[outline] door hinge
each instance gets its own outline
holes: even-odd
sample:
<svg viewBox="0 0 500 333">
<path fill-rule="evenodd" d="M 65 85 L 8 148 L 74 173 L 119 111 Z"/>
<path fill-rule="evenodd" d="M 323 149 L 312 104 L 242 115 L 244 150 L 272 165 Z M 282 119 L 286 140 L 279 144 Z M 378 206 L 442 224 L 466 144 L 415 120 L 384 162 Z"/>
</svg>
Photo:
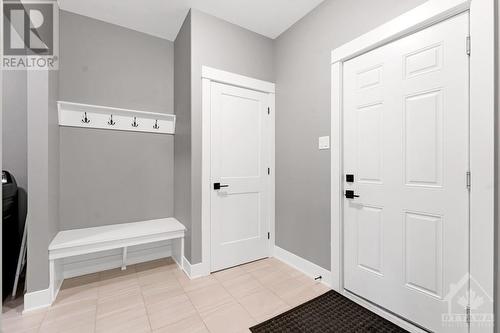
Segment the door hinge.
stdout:
<svg viewBox="0 0 500 333">
<path fill-rule="evenodd" d="M 467 189 L 469 189 L 470 191 L 471 185 L 471 173 L 472 172 L 468 171 L 466 173 L 466 185 Z"/>
<path fill-rule="evenodd" d="M 471 310 L 470 306 L 467 306 L 466 309 L 466 321 L 469 325 L 471 321 Z"/>
<path fill-rule="evenodd" d="M 270 239 L 270 232 L 268 232 L 267 235 L 268 239 Z"/>
<path fill-rule="evenodd" d="M 270 113 L 270 107 L 268 107 L 267 110 L 268 116 Z"/>
<path fill-rule="evenodd" d="M 267 168 L 267 174 L 270 175 L 270 168 Z"/>
<path fill-rule="evenodd" d="M 468 36 L 466 38 L 466 54 L 470 56 L 471 54 L 471 38 L 472 37 Z"/>
</svg>

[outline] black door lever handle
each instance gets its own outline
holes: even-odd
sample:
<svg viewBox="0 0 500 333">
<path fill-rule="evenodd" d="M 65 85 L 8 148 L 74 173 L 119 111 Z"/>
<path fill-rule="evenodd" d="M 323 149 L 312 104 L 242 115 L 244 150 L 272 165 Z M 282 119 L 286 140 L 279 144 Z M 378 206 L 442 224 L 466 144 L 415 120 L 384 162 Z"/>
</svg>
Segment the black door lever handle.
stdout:
<svg viewBox="0 0 500 333">
<path fill-rule="evenodd" d="M 220 190 L 222 188 L 226 188 L 230 186 L 228 185 L 224 185 L 226 184 L 221 185 L 220 183 L 214 183 L 214 190 Z"/>
<path fill-rule="evenodd" d="M 345 197 L 348 199 L 353 199 L 359 197 L 359 195 L 355 195 L 354 191 L 352 190 L 346 190 L 345 193 Z"/>
</svg>

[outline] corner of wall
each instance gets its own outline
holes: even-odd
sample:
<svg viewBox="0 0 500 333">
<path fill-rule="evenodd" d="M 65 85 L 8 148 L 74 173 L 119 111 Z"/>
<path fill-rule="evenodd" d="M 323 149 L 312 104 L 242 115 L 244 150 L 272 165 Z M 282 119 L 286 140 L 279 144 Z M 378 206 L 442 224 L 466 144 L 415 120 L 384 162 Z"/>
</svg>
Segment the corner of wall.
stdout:
<svg viewBox="0 0 500 333">
<path fill-rule="evenodd" d="M 190 75 L 191 71 L 191 11 L 189 11 L 174 42 L 174 111 L 176 115 L 176 133 L 174 143 L 174 215 L 187 229 L 185 240 L 185 251 L 184 256 L 191 261 L 192 250 L 191 206 L 191 79 Z"/>
</svg>

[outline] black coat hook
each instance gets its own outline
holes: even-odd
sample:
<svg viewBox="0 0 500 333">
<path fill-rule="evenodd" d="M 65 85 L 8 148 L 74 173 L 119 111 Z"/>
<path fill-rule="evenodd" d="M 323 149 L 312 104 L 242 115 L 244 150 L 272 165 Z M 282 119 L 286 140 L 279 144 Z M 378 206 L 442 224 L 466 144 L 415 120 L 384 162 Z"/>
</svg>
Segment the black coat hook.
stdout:
<svg viewBox="0 0 500 333">
<path fill-rule="evenodd" d="M 87 116 L 87 111 L 86 113 L 85 111 L 84 116 L 81 121 L 86 124 L 89 124 L 90 122 L 90 120 Z"/>
<path fill-rule="evenodd" d="M 109 124 L 107 125 L 114 126 L 116 123 L 117 122 L 113 121 L 113 116 L 111 113 L 110 118 L 110 119 L 107 123 Z"/>
<path fill-rule="evenodd" d="M 134 117 L 134 120 L 132 124 L 131 123 L 132 127 L 136 127 L 135 128 L 139 126 L 139 124 L 137 122 L 136 117 Z"/>
<path fill-rule="evenodd" d="M 153 125 L 153 129 L 159 129 L 160 128 L 158 124 L 158 120 L 155 120 L 155 124 Z"/>
</svg>

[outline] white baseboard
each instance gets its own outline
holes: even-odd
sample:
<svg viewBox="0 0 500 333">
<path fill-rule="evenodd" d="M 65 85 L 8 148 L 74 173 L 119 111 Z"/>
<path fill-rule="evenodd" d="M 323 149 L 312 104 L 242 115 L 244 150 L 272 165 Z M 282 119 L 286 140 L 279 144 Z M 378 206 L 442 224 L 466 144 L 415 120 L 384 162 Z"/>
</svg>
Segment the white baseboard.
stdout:
<svg viewBox="0 0 500 333">
<path fill-rule="evenodd" d="M 321 282 L 331 288 L 332 284 L 332 275 L 330 271 L 319 266 L 290 252 L 283 249 L 277 246 L 274 247 L 273 255 L 275 258 L 280 260 L 292 267 L 300 271 L 311 278 L 315 278 L 321 275 Z"/>
<path fill-rule="evenodd" d="M 322 282 L 329 287 L 332 287 L 333 276 L 331 272 L 307 260 L 300 257 L 277 246 L 274 246 L 274 257 L 293 267 L 307 275 L 314 278 L 318 276 L 322 276 Z M 412 333 L 426 333 L 421 329 L 399 317 L 347 291 L 343 291 L 341 294 L 358 304 L 400 327 L 401 327 Z"/>
<path fill-rule="evenodd" d="M 78 276 L 95 273 L 106 270 L 118 268 L 122 266 L 122 249 L 115 249 L 117 250 L 112 250 L 63 259 L 63 276 L 65 279 Z M 127 265 L 131 265 L 143 262 L 169 257 L 172 255 L 171 243 L 162 242 L 160 243 L 156 243 L 130 247 L 127 253 Z"/>
<path fill-rule="evenodd" d="M 191 264 L 184 256 L 183 258 L 183 262 L 182 267 L 184 271 L 188 276 L 191 279 L 193 279 L 209 275 L 210 273 L 206 271 L 205 267 L 204 267 L 203 263 L 193 264 Z"/>
<path fill-rule="evenodd" d="M 52 304 L 52 298 L 51 291 L 48 287 L 48 289 L 41 290 L 33 292 L 26 293 L 24 296 L 24 308 L 23 313 L 48 307 Z"/>
</svg>

